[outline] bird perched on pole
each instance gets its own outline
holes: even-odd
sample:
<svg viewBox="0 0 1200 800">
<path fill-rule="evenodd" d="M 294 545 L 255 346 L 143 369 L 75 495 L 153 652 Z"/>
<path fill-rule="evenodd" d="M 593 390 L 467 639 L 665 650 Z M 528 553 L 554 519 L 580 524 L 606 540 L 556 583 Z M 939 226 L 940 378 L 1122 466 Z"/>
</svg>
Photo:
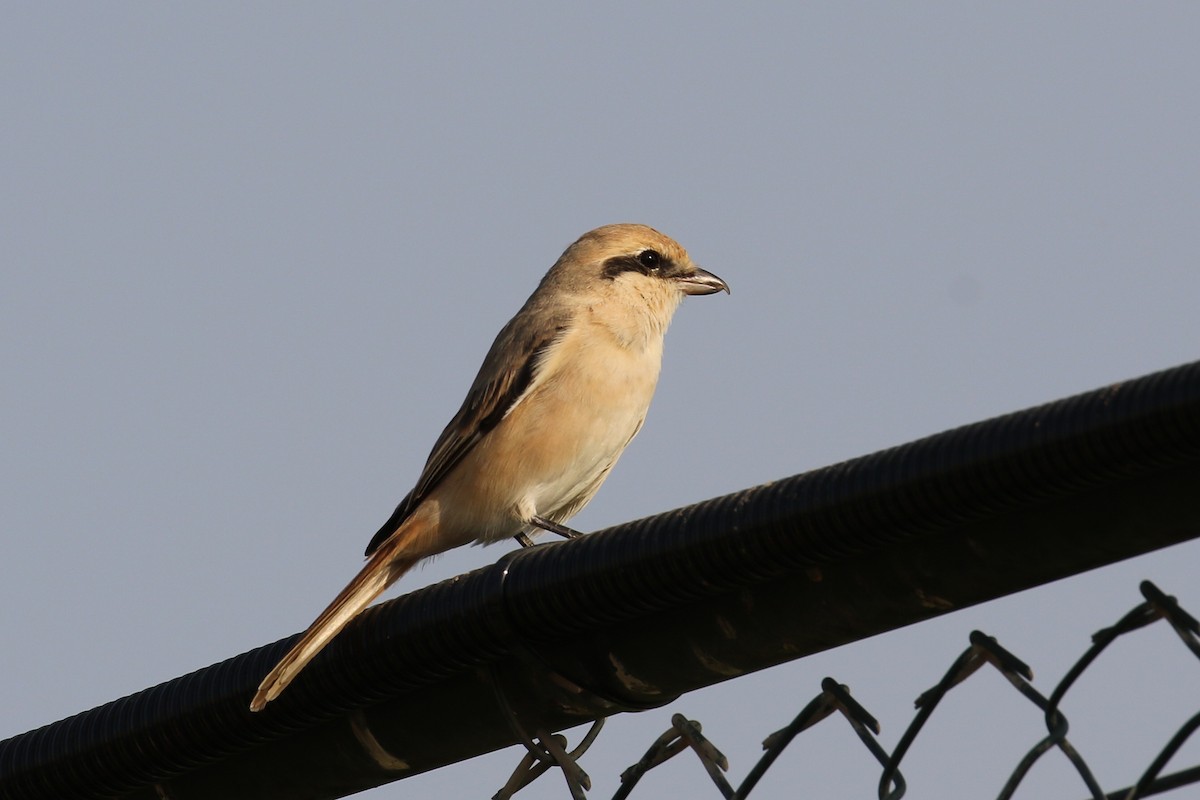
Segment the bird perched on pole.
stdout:
<svg viewBox="0 0 1200 800">
<path fill-rule="evenodd" d="M 579 534 L 563 524 L 590 501 L 627 445 L 643 424 L 660 372 L 664 333 L 683 296 L 730 291 L 724 280 L 696 266 L 679 243 L 649 227 L 617 223 L 588 232 L 567 248 L 520 310 L 499 332 L 463 404 L 437 440 L 416 485 L 368 544 L 366 564 L 261 683 L 249 707 L 256 712 L 279 695 L 294 678 L 356 615 L 420 560 L 471 542 L 486 544 L 514 537 L 524 545 L 535 532 L 547 531 L 571 538 Z"/>
</svg>

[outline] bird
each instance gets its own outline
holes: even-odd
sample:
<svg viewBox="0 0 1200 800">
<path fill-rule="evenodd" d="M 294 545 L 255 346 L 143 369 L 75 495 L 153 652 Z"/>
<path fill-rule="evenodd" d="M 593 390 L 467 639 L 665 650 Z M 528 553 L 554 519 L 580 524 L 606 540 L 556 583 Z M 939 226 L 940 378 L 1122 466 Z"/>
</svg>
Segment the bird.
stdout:
<svg viewBox="0 0 1200 800">
<path fill-rule="evenodd" d="M 645 224 L 606 224 L 583 235 L 562 253 L 515 316 L 500 330 L 462 404 L 435 443 L 415 486 L 367 544 L 365 565 L 261 682 L 249 709 L 262 711 L 357 614 L 421 560 L 469 543 L 488 544 L 513 538 L 526 547 L 542 531 L 573 538 L 581 534 L 564 524 L 591 500 L 628 444 L 642 428 L 659 377 L 665 331 L 684 296 L 730 292 L 727 282 L 694 264 L 683 246 Z"/>
</svg>

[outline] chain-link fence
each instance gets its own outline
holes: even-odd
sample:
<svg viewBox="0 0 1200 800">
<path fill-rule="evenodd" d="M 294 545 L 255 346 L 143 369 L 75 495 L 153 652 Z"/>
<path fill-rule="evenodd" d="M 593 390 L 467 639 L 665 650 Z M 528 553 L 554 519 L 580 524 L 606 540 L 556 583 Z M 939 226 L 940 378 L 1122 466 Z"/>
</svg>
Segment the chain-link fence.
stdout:
<svg viewBox="0 0 1200 800">
<path fill-rule="evenodd" d="M 1200 781 L 1200 765 L 1163 775 L 1166 765 L 1200 725 L 1200 710 L 1186 721 L 1161 749 L 1134 785 L 1107 792 L 1100 785 L 1087 761 L 1068 739 L 1069 721 L 1060 707 L 1069 690 L 1114 640 L 1161 620 L 1169 624 L 1186 647 L 1200 660 L 1200 622 L 1147 580 L 1139 586 L 1144 600 L 1111 626 L 1094 633 L 1091 646 L 1062 677 L 1048 697 L 1033 686 L 1031 668 L 992 637 L 975 630 L 969 635 L 970 643 L 937 684 L 916 699 L 917 712 L 891 753 L 875 738 L 881 729 L 875 718 L 852 697 L 847 687 L 828 677 L 821 682 L 822 691 L 805 706 L 788 726 L 767 736 L 763 743 L 764 753 L 736 789 L 725 776 L 728 760 L 702 732 L 700 723 L 675 713 L 667 730 L 653 742 L 642 758 L 620 775 L 621 784 L 612 800 L 631 798 L 644 774 L 688 749 L 694 753 L 724 799 L 737 800 L 749 796 L 764 774 L 799 734 L 839 712 L 880 766 L 878 800 L 900 800 L 908 789 L 899 767 L 905 756 L 946 694 L 987 664 L 1000 671 L 1015 690 L 1042 713 L 1047 732 L 1019 761 L 997 797 L 1001 800 L 1011 798 L 1036 761 L 1054 749 L 1070 762 L 1092 800 L 1136 800 Z M 578 746 L 568 753 L 564 736 L 541 736 L 535 740 L 525 737 L 526 755 L 506 785 L 492 799 L 504 800 L 553 767 L 560 767 L 573 799 L 583 800 L 591 782 L 577 761 L 599 735 L 602 720 L 595 723 Z"/>
</svg>

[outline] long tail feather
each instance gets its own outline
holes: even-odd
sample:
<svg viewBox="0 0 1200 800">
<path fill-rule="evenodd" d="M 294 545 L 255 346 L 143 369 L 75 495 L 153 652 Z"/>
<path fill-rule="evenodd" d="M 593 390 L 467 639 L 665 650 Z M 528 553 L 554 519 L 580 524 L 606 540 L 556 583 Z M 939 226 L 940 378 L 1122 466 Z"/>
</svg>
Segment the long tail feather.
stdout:
<svg viewBox="0 0 1200 800">
<path fill-rule="evenodd" d="M 412 531 L 400 531 L 376 551 L 360 571 L 308 628 L 302 637 L 262 681 L 250 704 L 250 711 L 259 711 L 269 702 L 279 696 L 302 669 L 356 616 L 395 581 L 419 561 L 421 556 L 407 555 L 405 544 L 413 540 Z"/>
</svg>

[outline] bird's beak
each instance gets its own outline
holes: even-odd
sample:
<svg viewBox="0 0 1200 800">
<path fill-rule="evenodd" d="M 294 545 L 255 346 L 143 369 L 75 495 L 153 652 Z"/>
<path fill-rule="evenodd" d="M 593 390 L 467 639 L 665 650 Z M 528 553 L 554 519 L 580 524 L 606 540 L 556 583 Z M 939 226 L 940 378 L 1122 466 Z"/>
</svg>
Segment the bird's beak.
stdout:
<svg viewBox="0 0 1200 800">
<path fill-rule="evenodd" d="M 694 274 L 680 276 L 675 279 L 684 293 L 688 295 L 705 295 L 723 291 L 730 293 L 729 286 L 725 281 L 714 274 L 703 269 L 696 268 Z"/>
</svg>

